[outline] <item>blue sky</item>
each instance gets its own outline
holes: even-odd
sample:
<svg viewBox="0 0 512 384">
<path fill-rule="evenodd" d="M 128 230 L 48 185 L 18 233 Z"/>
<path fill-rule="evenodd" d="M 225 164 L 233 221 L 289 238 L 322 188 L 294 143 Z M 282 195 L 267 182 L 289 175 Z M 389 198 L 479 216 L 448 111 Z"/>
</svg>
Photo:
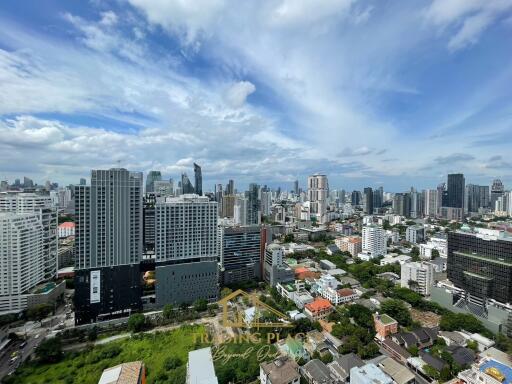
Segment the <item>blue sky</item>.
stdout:
<svg viewBox="0 0 512 384">
<path fill-rule="evenodd" d="M 70 183 L 90 174 L 90 169 L 121 165 L 131 170 L 159 170 L 175 179 L 183 172 L 192 173 L 192 162 L 201 163 L 206 187 L 234 178 L 241 189 L 251 182 L 289 187 L 296 178 L 304 185 L 308 173 L 328 173 L 331 187 L 349 189 L 383 185 L 387 191 L 434 187 L 451 172 L 464 172 L 467 182 L 488 184 L 498 176 L 509 186 L 512 182 L 512 0 L 436 0 L 430 1 L 300 0 L 238 1 L 216 0 L 176 1 L 169 0 L 63 1 L 22 2 L 6 0 L 0 6 L 0 179 L 30 176 L 40 183 L 49 180 Z"/>
</svg>

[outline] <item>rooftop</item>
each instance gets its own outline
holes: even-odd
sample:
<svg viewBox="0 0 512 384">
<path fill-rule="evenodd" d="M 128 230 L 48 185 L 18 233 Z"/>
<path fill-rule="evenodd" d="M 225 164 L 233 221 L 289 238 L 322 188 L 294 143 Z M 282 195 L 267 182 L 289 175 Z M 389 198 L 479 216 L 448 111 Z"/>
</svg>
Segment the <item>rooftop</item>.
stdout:
<svg viewBox="0 0 512 384">
<path fill-rule="evenodd" d="M 398 322 L 387 314 L 376 314 L 375 317 L 381 322 L 386 325 Z"/>
<path fill-rule="evenodd" d="M 281 357 L 271 362 L 262 363 L 260 366 L 263 371 L 267 374 L 269 379 L 272 384 L 287 384 L 291 382 L 296 379 L 300 378 L 300 374 L 298 372 L 298 367 L 297 363 L 293 360 L 286 357 Z"/>
<path fill-rule="evenodd" d="M 496 377 L 495 374 L 501 374 L 505 379 L 501 380 L 502 384 L 512 384 L 512 368 L 495 360 L 487 360 L 478 367 L 480 371 L 490 375 L 492 377 Z"/>
<path fill-rule="evenodd" d="M 187 381 L 192 384 L 218 384 L 218 382 L 215 373 L 211 351 L 210 347 L 201 349 L 189 352 L 189 360 L 187 368 L 187 374 L 191 380 Z"/>
<path fill-rule="evenodd" d="M 135 361 L 121 364 L 104 370 L 99 380 L 98 384 L 138 384 L 142 375 L 144 374 L 144 367 L 142 361 Z"/>
<path fill-rule="evenodd" d="M 332 306 L 328 299 L 321 298 L 317 298 L 311 303 L 309 303 L 305 305 L 306 308 L 313 312 L 314 312 L 331 308 Z"/>
</svg>

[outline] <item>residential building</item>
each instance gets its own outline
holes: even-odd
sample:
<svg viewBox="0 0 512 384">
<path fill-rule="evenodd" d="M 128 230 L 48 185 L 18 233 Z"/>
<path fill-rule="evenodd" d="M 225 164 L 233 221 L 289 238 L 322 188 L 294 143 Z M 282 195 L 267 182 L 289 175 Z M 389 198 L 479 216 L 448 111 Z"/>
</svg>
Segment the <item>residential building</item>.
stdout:
<svg viewBox="0 0 512 384">
<path fill-rule="evenodd" d="M 466 185 L 465 207 L 465 211 L 469 213 L 478 213 L 481 208 L 488 208 L 490 204 L 489 200 L 490 196 L 489 190 L 489 186 L 483 186 L 471 184 Z M 491 208 L 494 209 L 494 207 Z"/>
<path fill-rule="evenodd" d="M 263 274 L 263 279 L 273 287 L 278 283 L 289 282 L 294 281 L 294 271 L 283 262 L 284 251 L 283 247 L 278 244 L 273 243 L 266 245 L 265 251 Z"/>
<path fill-rule="evenodd" d="M 75 223 L 73 222 L 64 222 L 58 226 L 58 237 L 60 238 L 64 238 L 75 235 Z"/>
<path fill-rule="evenodd" d="M 387 375 L 379 368 L 373 363 L 369 363 L 361 367 L 352 367 L 350 375 L 350 384 L 373 384 L 377 383 L 382 384 L 394 384 L 392 378 Z"/>
<path fill-rule="evenodd" d="M 142 308 L 140 266 L 143 250 L 143 232 L 142 221 L 143 217 L 142 196 L 142 173 L 129 171 L 121 168 L 114 168 L 109 170 L 91 170 L 91 186 L 76 186 L 74 191 L 76 215 L 75 242 L 75 323 L 82 324 L 114 316 L 127 315 Z"/>
<path fill-rule="evenodd" d="M 380 265 L 382 266 L 392 264 L 400 264 L 402 265 L 412 260 L 412 257 L 407 255 L 387 254 L 385 257 L 380 260 Z"/>
<path fill-rule="evenodd" d="M 416 382 L 414 373 L 405 366 L 399 363 L 395 360 L 389 357 L 387 357 L 378 363 L 378 367 L 387 375 L 393 379 L 394 383 L 399 384 L 413 384 Z"/>
<path fill-rule="evenodd" d="M 192 194 L 186 194 L 176 198 L 168 198 L 163 201 L 158 201 L 156 205 L 156 234 L 155 257 L 156 262 L 155 275 L 157 283 L 156 288 L 156 305 L 162 306 L 168 303 L 174 304 L 191 303 L 198 299 L 205 299 L 209 301 L 215 301 L 218 297 L 218 255 L 217 202 L 208 200 L 210 198 Z"/>
<path fill-rule="evenodd" d="M 383 340 L 390 335 L 398 332 L 398 322 L 387 314 L 382 314 L 376 313 L 374 316 L 374 324 L 376 331 L 376 336 L 378 339 Z"/>
<path fill-rule="evenodd" d="M 434 268 L 432 264 L 425 262 L 410 262 L 402 265 L 401 270 L 401 287 L 405 287 L 415 291 L 424 296 L 430 296 L 431 290 L 434 283 Z"/>
<path fill-rule="evenodd" d="M 225 285 L 247 281 L 261 279 L 261 264 L 260 260 L 261 250 L 261 230 L 259 226 L 232 227 L 220 226 L 220 264 L 221 282 Z"/>
<path fill-rule="evenodd" d="M 345 237 L 336 238 L 335 241 L 336 246 L 343 252 L 348 252 L 353 256 L 351 257 L 356 257 L 362 250 L 362 238 L 359 236 L 349 236 Z"/>
<path fill-rule="evenodd" d="M 359 258 L 366 259 L 371 259 L 376 258 L 382 256 L 386 254 L 386 234 L 382 227 L 375 224 L 371 224 L 363 227 L 362 240 L 362 252 L 358 256 Z"/>
<path fill-rule="evenodd" d="M 397 215 L 406 217 L 410 217 L 411 215 L 411 201 L 410 194 L 406 193 L 395 193 L 394 197 L 393 198 L 393 212 Z"/>
<path fill-rule="evenodd" d="M 467 384 L 510 384 L 512 381 L 512 367 L 508 364 L 503 363 L 489 358 L 484 358 L 478 363 L 472 364 L 470 369 L 465 370 L 458 373 L 457 377 Z"/>
<path fill-rule="evenodd" d="M 260 364 L 260 384 L 299 384 L 300 382 L 299 366 L 293 359 L 286 357 L 279 357 L 273 361 Z"/>
<path fill-rule="evenodd" d="M 48 280 L 56 278 L 58 266 L 57 264 L 58 258 L 58 217 L 57 210 L 50 196 L 33 193 L 19 192 L 8 192 L 4 193 L 0 193 L 0 212 L 29 213 L 35 213 L 39 214 L 43 226 L 44 278 Z"/>
<path fill-rule="evenodd" d="M 16 313 L 22 311 L 28 307 L 26 294 L 37 285 L 45 280 L 45 267 L 44 230 L 39 213 L 26 213 L 0 212 L 0 274 L 1 278 L 0 283 L 0 315 L 8 313 Z"/>
<path fill-rule="evenodd" d="M 188 358 L 187 369 L 186 384 L 219 384 L 215 373 L 215 369 L 211 352 L 211 348 L 207 347 L 189 352 Z"/>
<path fill-rule="evenodd" d="M 425 237 L 425 230 L 423 225 L 414 225 L 412 226 L 408 226 L 406 229 L 406 241 L 412 243 L 416 244 L 421 243 L 424 241 Z"/>
<path fill-rule="evenodd" d="M 305 365 L 301 367 L 301 372 L 304 378 L 308 384 L 337 384 L 335 377 L 327 366 L 322 361 L 317 359 L 309 360 Z"/>
<path fill-rule="evenodd" d="M 312 320 L 314 321 L 326 318 L 333 310 L 333 307 L 329 301 L 329 300 L 322 298 L 316 298 L 313 302 L 306 304 L 304 313 Z"/>
<path fill-rule="evenodd" d="M 335 289 L 328 287 L 321 291 L 321 295 L 328 300 L 334 305 L 339 305 L 356 300 L 358 297 L 357 293 L 353 290 L 349 288 Z"/>
<path fill-rule="evenodd" d="M 330 369 L 332 373 L 340 383 L 345 383 L 349 382 L 351 369 L 355 367 L 361 367 L 366 364 L 361 359 L 358 355 L 352 353 L 344 355 L 334 358 L 332 362 L 328 364 L 328 368 Z"/>
<path fill-rule="evenodd" d="M 308 200 L 310 204 L 310 214 L 312 219 L 322 224 L 327 222 L 327 203 L 329 192 L 328 180 L 326 175 L 316 174 L 308 177 Z"/>
<path fill-rule="evenodd" d="M 503 196 L 505 190 L 502 181 L 499 179 L 494 179 L 491 187 L 490 200 L 490 206 L 492 211 L 494 211 L 496 206 L 496 203 L 499 197 Z"/>
<path fill-rule="evenodd" d="M 424 206 L 424 215 L 427 217 L 433 217 L 437 216 L 438 212 L 439 205 L 438 196 L 437 190 L 433 189 L 429 189 L 423 191 L 425 205 Z"/>
<path fill-rule="evenodd" d="M 234 224 L 244 226 L 249 225 L 248 220 L 248 199 L 244 197 L 241 197 L 237 196 L 235 200 L 235 204 L 233 208 Z"/>
<path fill-rule="evenodd" d="M 144 384 L 146 381 L 146 376 L 144 363 L 141 361 L 133 361 L 135 362 L 124 363 L 105 369 L 102 374 L 98 383 L 99 384 Z"/>
</svg>

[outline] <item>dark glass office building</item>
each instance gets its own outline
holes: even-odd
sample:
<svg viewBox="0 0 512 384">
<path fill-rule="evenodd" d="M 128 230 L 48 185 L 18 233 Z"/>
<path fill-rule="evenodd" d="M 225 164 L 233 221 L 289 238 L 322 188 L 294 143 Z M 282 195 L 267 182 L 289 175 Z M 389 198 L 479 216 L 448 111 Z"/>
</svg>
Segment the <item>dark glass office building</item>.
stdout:
<svg viewBox="0 0 512 384">
<path fill-rule="evenodd" d="M 221 227 L 221 253 L 220 262 L 222 283 L 225 285 L 252 280 L 261 280 L 261 274 L 260 254 L 261 250 L 261 230 L 259 226 L 247 226 L 245 227 Z"/>
<path fill-rule="evenodd" d="M 474 233 L 455 232 L 448 234 L 448 249 L 447 272 L 448 277 L 457 287 L 465 290 L 469 295 L 469 301 L 485 303 L 485 299 L 493 299 L 502 303 L 512 303 L 512 237 L 495 237 Z"/>
</svg>

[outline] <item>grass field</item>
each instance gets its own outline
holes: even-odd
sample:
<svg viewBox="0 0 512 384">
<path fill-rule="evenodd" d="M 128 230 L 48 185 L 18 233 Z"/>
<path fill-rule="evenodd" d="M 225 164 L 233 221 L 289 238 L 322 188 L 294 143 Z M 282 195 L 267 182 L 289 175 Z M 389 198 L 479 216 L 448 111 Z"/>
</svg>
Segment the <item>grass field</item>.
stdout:
<svg viewBox="0 0 512 384">
<path fill-rule="evenodd" d="M 7 381 L 14 383 L 39 384 L 59 383 L 68 384 L 97 384 L 104 369 L 124 362 L 143 360 L 146 366 L 148 383 L 168 383 L 177 384 L 185 382 L 186 365 L 189 351 L 202 347 L 199 340 L 195 341 L 194 334 L 204 333 L 205 329 L 201 326 L 185 326 L 171 332 L 137 335 L 131 338 L 113 342 L 81 352 L 66 354 L 63 360 L 55 364 L 41 365 L 34 363 L 27 364 L 19 369 L 15 377 Z M 171 358 L 178 358 L 183 364 L 175 369 L 166 369 L 165 364 Z"/>
<path fill-rule="evenodd" d="M 39 364 L 35 362 L 26 364 L 20 368 L 15 376 L 9 378 L 6 382 L 20 384 L 97 384 L 103 370 L 109 367 L 125 362 L 143 360 L 147 369 L 147 384 L 184 384 L 186 376 L 186 364 L 188 360 L 188 352 L 209 345 L 200 343 L 201 337 L 195 336 L 206 332 L 204 326 L 196 326 L 184 326 L 176 330 L 152 334 L 141 334 L 133 336 L 129 339 L 115 341 L 80 352 L 66 354 L 60 362 L 53 364 Z M 220 384 L 234 382 L 243 384 L 253 382 L 258 375 L 260 362 L 269 360 L 275 357 L 276 349 L 271 345 L 243 343 L 245 344 L 223 344 L 219 350 L 214 350 L 214 356 L 220 356 L 215 363 L 215 370 Z"/>
</svg>

